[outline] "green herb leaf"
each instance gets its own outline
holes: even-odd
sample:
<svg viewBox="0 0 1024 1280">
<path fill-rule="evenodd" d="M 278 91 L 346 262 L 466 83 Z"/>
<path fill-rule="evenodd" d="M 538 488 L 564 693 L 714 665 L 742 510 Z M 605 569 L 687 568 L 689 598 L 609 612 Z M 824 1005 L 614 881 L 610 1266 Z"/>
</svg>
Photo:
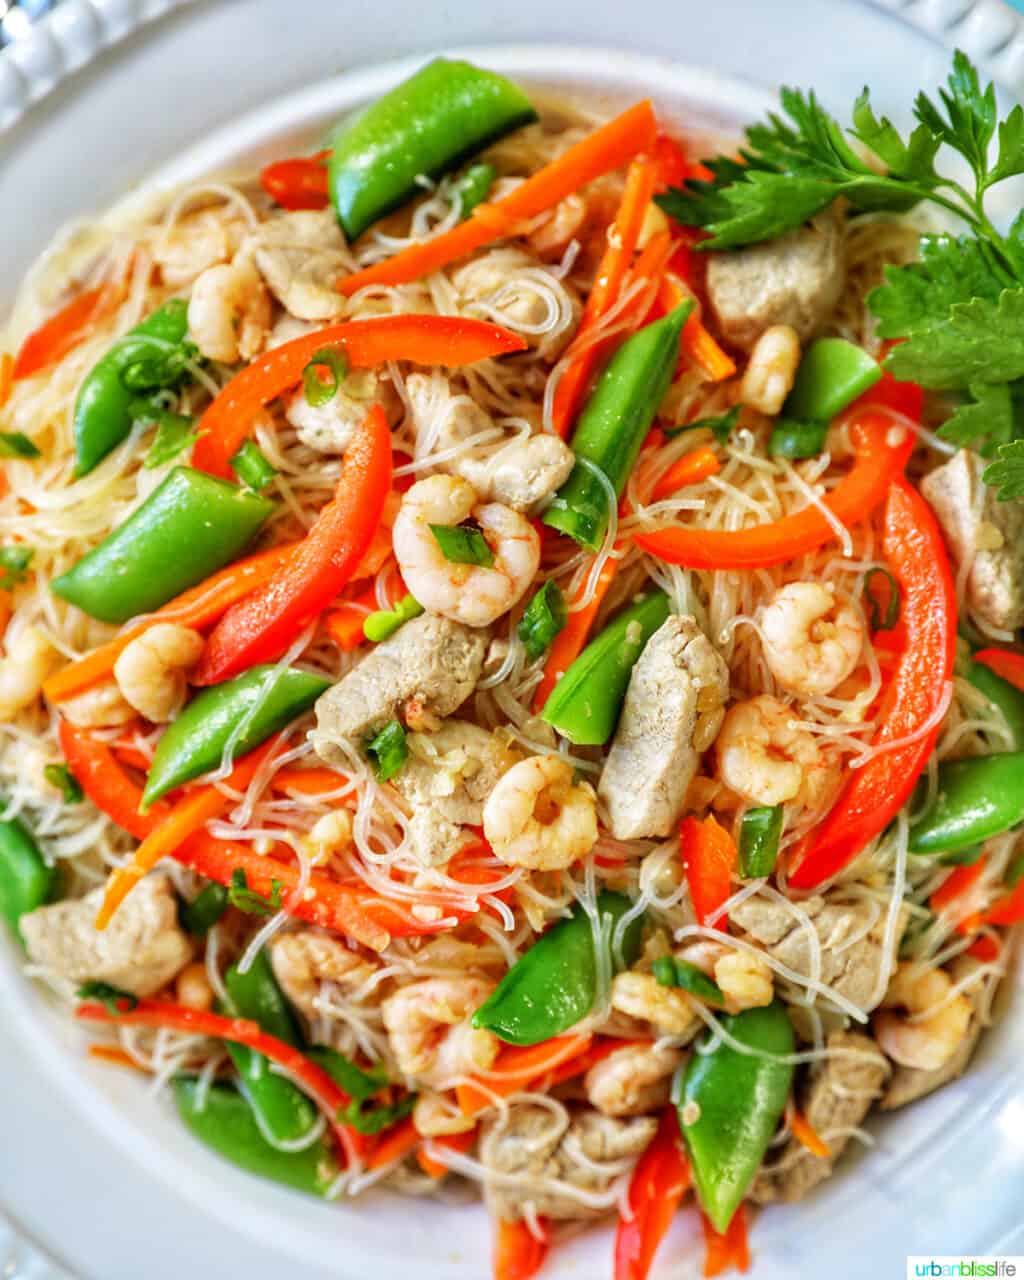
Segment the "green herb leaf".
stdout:
<svg viewBox="0 0 1024 1280">
<path fill-rule="evenodd" d="M 94 980 L 85 983 L 78 988 L 77 997 L 84 1001 L 98 1001 L 113 1015 L 130 1011 L 138 1005 L 138 997 L 104 981 Z"/>
<path fill-rule="evenodd" d="M 744 814 L 741 823 L 739 845 L 739 859 L 741 875 L 744 879 L 764 878 L 770 875 L 775 868 L 785 816 L 784 807 L 780 804 L 772 806 L 759 806 L 748 809 Z"/>
<path fill-rule="evenodd" d="M 863 579 L 863 593 L 869 605 L 869 625 L 872 632 L 890 630 L 897 625 L 901 610 L 901 590 L 899 584 L 891 572 L 879 566 L 875 566 L 865 572 Z M 887 585 L 883 614 L 883 604 L 873 592 L 871 584 L 876 575 L 881 576 Z"/>
<path fill-rule="evenodd" d="M 178 914 L 180 923 L 191 936 L 204 937 L 223 915 L 229 904 L 229 890 L 216 882 L 210 882 L 203 887 L 195 898 L 188 902 L 180 902 Z"/>
<path fill-rule="evenodd" d="M 333 399 L 348 372 L 348 362 L 343 350 L 326 347 L 315 352 L 311 357 L 303 372 L 302 378 L 305 398 L 308 404 L 313 407 L 321 407 Z"/>
<path fill-rule="evenodd" d="M 62 763 L 44 766 L 44 776 L 47 781 L 61 791 L 64 802 L 70 805 L 81 803 L 84 798 L 84 793 L 79 783 L 71 773 L 67 765 Z"/>
<path fill-rule="evenodd" d="M 948 321 L 951 307 L 968 299 L 979 297 L 996 303 L 1007 282 L 980 241 L 970 237 L 923 236 L 919 245 L 920 261 L 900 267 L 888 266 L 885 270 L 885 282 L 868 295 L 869 306 L 878 321 L 877 332 L 882 338 L 906 338 L 918 333 L 928 332 Z"/>
<path fill-rule="evenodd" d="M 283 886 L 278 880 L 272 878 L 270 898 L 265 897 L 248 887 L 247 876 L 244 869 L 238 868 L 232 873 L 230 886 L 228 890 L 228 901 L 230 905 L 247 914 L 259 916 L 269 916 L 281 910 Z"/>
<path fill-rule="evenodd" d="M 391 636 L 407 621 L 421 615 L 425 610 L 411 594 L 407 594 L 392 610 L 380 610 L 369 615 L 364 622 L 363 633 L 367 640 L 374 643 L 379 643 Z"/>
<path fill-rule="evenodd" d="M 786 418 L 779 418 L 770 435 L 768 449 L 769 455 L 793 459 L 803 459 L 816 456 L 822 452 L 828 429 L 827 423 Z"/>
<path fill-rule="evenodd" d="M 269 485 L 278 473 L 255 443 L 247 439 L 230 461 L 230 465 L 244 485 L 254 492 L 259 493 Z"/>
<path fill-rule="evenodd" d="M 913 333 L 909 339 L 893 348 L 886 360 L 886 368 L 898 379 L 919 382 L 931 389 L 965 389 L 976 383 L 990 384 L 1013 381 L 1024 377 L 1024 343 L 1020 339 L 1024 324 L 1024 289 L 1003 290 L 995 302 L 988 297 L 977 297 L 954 304 L 943 322 Z"/>
<path fill-rule="evenodd" d="M 952 415 L 938 430 L 938 436 L 960 447 L 974 447 L 984 455 L 991 454 L 999 444 L 1008 442 L 1015 437 L 1017 412 L 1011 384 L 991 384 L 974 383 L 968 390 L 973 399 L 966 398 L 957 406 Z"/>
<path fill-rule="evenodd" d="M 995 131 L 996 117 L 995 88 L 991 83 L 982 90 L 977 71 L 963 52 L 959 50 L 954 53 L 953 69 L 947 81 L 948 89 L 940 89 L 939 96 L 946 111 L 945 117 L 925 93 L 919 94 L 913 110 L 918 119 L 936 138 L 950 146 L 964 156 L 979 179 L 984 177 L 987 167 L 987 151 Z"/>
<path fill-rule="evenodd" d="M 20 432 L 0 432 L 0 457 L 31 459 L 41 456 L 38 448 L 27 436 Z"/>
<path fill-rule="evenodd" d="M 664 956 L 653 961 L 652 971 L 658 983 L 663 986 L 683 989 L 703 1000 L 719 1004 L 724 1003 L 724 996 L 717 984 L 695 965 L 678 957 Z"/>
<path fill-rule="evenodd" d="M 408 1094 L 396 1103 L 392 1104 L 374 1106 L 354 1099 L 346 1106 L 339 1109 L 338 1118 L 364 1135 L 372 1135 L 377 1134 L 390 1127 L 411 1113 L 415 1105 L 416 1094 Z"/>
<path fill-rule="evenodd" d="M 122 369 L 119 375 L 122 385 L 129 391 L 147 392 L 172 387 L 188 373 L 187 366 L 198 358 L 198 348 L 192 343 L 187 341 L 169 348 L 166 352 L 136 361 Z"/>
<path fill-rule="evenodd" d="M 392 720 L 366 743 L 366 752 L 374 764 L 376 775 L 379 781 L 386 782 L 400 771 L 407 759 L 409 753 L 405 730 L 400 721 Z"/>
<path fill-rule="evenodd" d="M 715 440 L 724 446 L 728 441 L 732 432 L 738 423 L 742 408 L 738 404 L 724 414 L 695 420 L 663 431 L 666 438 L 673 438 L 690 431 L 706 429 L 711 431 Z"/>
<path fill-rule="evenodd" d="M 143 463 L 144 469 L 154 469 L 168 464 L 194 444 L 198 438 L 198 434 L 194 429 L 194 420 L 191 416 L 174 413 L 151 405 L 141 400 L 132 406 L 132 412 L 137 422 L 152 422 L 156 424 L 156 432 Z"/>
<path fill-rule="evenodd" d="M 997 461 L 993 462 L 982 474 L 982 478 L 985 483 L 997 488 L 999 500 L 1006 501 L 1024 497 L 1024 440 L 1017 440 L 1000 446 L 997 450 Z"/>
<path fill-rule="evenodd" d="M 565 626 L 568 620 L 568 612 L 563 594 L 555 581 L 549 579 L 534 595 L 519 622 L 517 630 L 528 658 L 532 661 L 540 657 L 550 646 L 554 638 Z"/>
<path fill-rule="evenodd" d="M 456 526 L 430 524 L 429 527 L 445 558 L 453 563 L 468 564 L 490 567 L 494 562 L 494 556 L 481 530 L 471 522 Z"/>
<path fill-rule="evenodd" d="M 22 545 L 0 547 L 0 590 L 10 590 L 26 580 L 28 571 L 34 557 L 34 550 Z"/>
</svg>

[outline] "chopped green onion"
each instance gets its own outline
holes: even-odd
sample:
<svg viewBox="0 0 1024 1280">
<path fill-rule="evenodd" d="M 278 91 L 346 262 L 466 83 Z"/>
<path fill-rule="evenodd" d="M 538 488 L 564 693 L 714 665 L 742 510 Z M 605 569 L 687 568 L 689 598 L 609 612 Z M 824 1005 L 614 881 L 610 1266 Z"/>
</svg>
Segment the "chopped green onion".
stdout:
<svg viewBox="0 0 1024 1280">
<path fill-rule="evenodd" d="M 0 590 L 9 590 L 25 580 L 35 552 L 30 548 L 22 546 L 9 546 L 0 548 Z"/>
<path fill-rule="evenodd" d="M 1016 856 L 1010 863 L 1006 871 L 1004 878 L 1006 885 L 1011 888 L 1015 888 L 1024 878 L 1024 853 Z"/>
<path fill-rule="evenodd" d="M 422 614 L 425 610 L 411 594 L 407 594 L 392 610 L 380 610 L 369 615 L 364 622 L 363 632 L 366 639 L 374 643 L 379 643 L 391 636 L 406 622 Z"/>
<path fill-rule="evenodd" d="M 467 218 L 477 206 L 485 201 L 497 176 L 497 169 L 489 163 L 482 162 L 470 166 L 455 185 L 454 191 L 459 201 L 460 220 Z"/>
<path fill-rule="evenodd" d="M 379 781 L 386 782 L 401 770 L 409 754 L 404 726 L 398 721 L 393 719 L 366 744 L 366 752 L 374 763 L 376 775 Z"/>
<path fill-rule="evenodd" d="M 899 619 L 901 607 L 901 590 L 899 584 L 891 572 L 884 568 L 876 566 L 865 572 L 863 580 L 863 592 L 869 604 L 869 623 L 871 631 L 881 631 L 894 629 Z M 881 575 L 888 584 L 888 594 L 883 613 L 881 603 L 871 590 L 871 582 L 875 575 Z"/>
<path fill-rule="evenodd" d="M 254 492 L 259 493 L 269 485 L 278 473 L 255 443 L 248 439 L 230 460 L 231 467 L 246 487 Z"/>
<path fill-rule="evenodd" d="M 144 469 L 153 469 L 167 464 L 194 444 L 199 435 L 194 429 L 194 420 L 191 416 L 174 413 L 151 405 L 144 400 L 132 405 L 133 418 L 138 421 L 155 423 L 157 430 L 143 464 Z"/>
<path fill-rule="evenodd" d="M 205 886 L 192 901 L 181 903 L 179 909 L 179 920 L 186 931 L 191 935 L 199 937 L 205 936 L 209 930 L 223 915 L 229 904 L 229 890 L 220 884 L 212 882 Z"/>
<path fill-rule="evenodd" d="M 270 916 L 281 909 L 283 886 L 278 880 L 272 879 L 269 899 L 248 887 L 247 876 L 244 869 L 238 868 L 232 873 L 228 896 L 230 905 L 247 914 L 261 916 Z"/>
<path fill-rule="evenodd" d="M 314 353 L 305 367 L 302 377 L 305 399 L 311 407 L 321 407 L 332 400 L 348 373 L 348 361 L 343 352 L 332 348 L 322 348 Z"/>
<path fill-rule="evenodd" d="M 35 458 L 40 456 L 40 452 L 36 445 L 25 435 L 20 432 L 0 432 L 0 457 L 9 458 Z"/>
<path fill-rule="evenodd" d="M 673 438 L 685 433 L 702 429 L 710 430 L 717 442 L 723 445 L 727 443 L 732 431 L 737 426 L 742 406 L 737 405 L 722 415 L 698 419 L 691 422 L 667 429 L 663 433 L 666 438 Z"/>
<path fill-rule="evenodd" d="M 562 592 L 554 580 L 549 580 L 534 594 L 519 623 L 517 630 L 528 657 L 532 662 L 549 648 L 554 638 L 567 624 L 568 612 Z"/>
<path fill-rule="evenodd" d="M 494 562 L 494 556 L 481 530 L 471 523 L 455 526 L 430 524 L 429 527 L 445 558 L 452 563 L 469 564 L 490 567 Z"/>
<path fill-rule="evenodd" d="M 84 798 L 84 793 L 79 783 L 71 773 L 66 764 L 51 764 L 44 767 L 44 778 L 61 791 L 64 802 L 69 805 L 81 803 Z"/>
<path fill-rule="evenodd" d="M 652 966 L 652 971 L 659 985 L 674 988 L 680 988 L 703 1000 L 719 1004 L 724 1003 L 724 996 L 717 984 L 695 965 L 680 958 L 665 956 L 655 960 Z"/>
<path fill-rule="evenodd" d="M 770 436 L 768 450 L 770 455 L 790 459 L 803 459 L 816 456 L 822 452 L 828 428 L 828 423 L 815 421 L 804 421 L 788 418 L 779 418 Z"/>
<path fill-rule="evenodd" d="M 94 1000 L 102 1003 L 109 1013 L 113 1015 L 133 1009 L 138 1005 L 138 998 L 134 995 L 106 982 L 97 980 L 90 980 L 77 989 L 77 997 L 82 1000 Z M 127 1002 L 127 1010 L 122 1010 L 120 1002 Z"/>
<path fill-rule="evenodd" d="M 784 818 L 783 805 L 749 808 L 743 816 L 740 833 L 739 848 L 740 873 L 742 878 L 753 879 L 768 877 L 775 868 Z"/>
</svg>

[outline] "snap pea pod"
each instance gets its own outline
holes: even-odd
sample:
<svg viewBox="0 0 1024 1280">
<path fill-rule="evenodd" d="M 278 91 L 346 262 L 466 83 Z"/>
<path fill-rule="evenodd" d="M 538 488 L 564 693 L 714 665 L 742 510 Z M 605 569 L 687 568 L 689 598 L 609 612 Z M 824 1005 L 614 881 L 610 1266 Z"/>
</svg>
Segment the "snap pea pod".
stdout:
<svg viewBox="0 0 1024 1280">
<path fill-rule="evenodd" d="M 1012 735 L 1012 749 L 1016 751 L 1024 750 L 1024 693 L 983 663 L 971 661 L 967 669 L 967 678 L 1001 713 Z"/>
<path fill-rule="evenodd" d="M 242 1084 L 242 1092 L 260 1123 L 261 1132 L 278 1142 L 293 1142 L 311 1131 L 317 1120 L 317 1109 L 307 1097 L 290 1081 L 270 1071 L 270 1065 L 265 1056 L 243 1045 L 225 1042 Z M 244 974 L 233 964 L 225 974 L 224 983 L 228 998 L 225 1010 L 230 1016 L 241 1016 L 257 1022 L 261 1029 L 291 1045 L 298 1045 L 299 1039 L 294 1019 L 274 976 L 265 950 L 261 950 Z"/>
<path fill-rule="evenodd" d="M 783 805 L 752 807 L 744 813 L 741 823 L 739 846 L 740 875 L 746 879 L 768 877 L 775 867 L 784 819 Z"/>
<path fill-rule="evenodd" d="M 122 524 L 67 571 L 51 582 L 52 591 L 102 622 L 121 623 L 138 614 L 151 612 L 239 556 L 274 509 L 274 503 L 256 494 L 191 468 L 176 467 L 144 503 Z"/>
<path fill-rule="evenodd" d="M 571 916 L 552 927 L 513 965 L 491 996 L 473 1015 L 473 1027 L 487 1029 L 507 1043 L 525 1046 L 545 1041 L 571 1028 L 591 1012 L 597 995 L 597 965 L 593 923 L 582 907 L 577 905 Z M 596 903 L 606 936 L 610 938 L 623 915 L 632 907 L 629 899 L 619 893 L 603 892 Z M 612 949 L 610 960 L 613 973 L 621 965 L 629 968 L 639 953 L 643 921 L 639 916 L 626 929 L 618 957 Z"/>
<path fill-rule="evenodd" d="M 0 822 L 0 913 L 17 933 L 20 918 L 45 903 L 50 896 L 56 877 L 56 869 L 46 864 L 34 839 L 22 822 L 16 818 Z"/>
<path fill-rule="evenodd" d="M 881 379 L 883 368 L 861 347 L 843 338 L 817 338 L 804 352 L 792 388 L 783 408 L 783 413 L 789 417 L 827 422 L 843 410 L 855 399 Z"/>
<path fill-rule="evenodd" d="M 497 176 L 497 171 L 494 166 L 488 163 L 478 163 L 468 168 L 455 187 L 460 201 L 460 215 L 463 220 L 468 217 L 477 206 L 485 201 Z"/>
<path fill-rule="evenodd" d="M 219 766 L 230 738 L 237 733 L 229 758 L 233 760 L 247 753 L 307 710 L 330 685 L 329 680 L 294 669 L 261 664 L 234 679 L 212 687 L 198 694 L 166 729 L 156 748 L 143 795 L 144 807 L 176 787 Z"/>
<path fill-rule="evenodd" d="M 334 135 L 328 170 L 329 191 L 340 223 L 349 240 L 355 239 L 371 224 L 422 191 L 421 176 L 437 179 L 505 134 L 537 118 L 535 110 L 521 90 L 505 78 L 465 62 L 437 58 L 338 128 Z"/>
<path fill-rule="evenodd" d="M 646 595 L 619 613 L 570 666 L 552 690 L 542 710 L 542 718 L 575 745 L 601 745 L 614 733 L 633 668 L 650 637 L 660 628 L 670 614 L 667 595 L 659 590 Z"/>
<path fill-rule="evenodd" d="M 794 1032 L 783 1005 L 777 999 L 771 1005 L 720 1018 L 724 1028 L 735 1040 L 771 1058 L 742 1053 L 723 1041 L 705 1055 L 696 1051 L 675 1081 L 674 1098 L 678 1108 L 680 1127 L 689 1151 L 696 1193 L 704 1211 L 718 1232 L 724 1233 L 755 1176 L 787 1102 L 794 1070 L 792 1064 L 778 1061 L 778 1057 L 792 1054 L 795 1046 Z"/>
<path fill-rule="evenodd" d="M 1024 822 L 1024 750 L 943 762 L 939 767 L 935 799 L 924 814 L 910 825 L 908 850 L 918 855 L 955 852 L 983 842 Z"/>
<path fill-rule="evenodd" d="M 181 903 L 179 910 L 179 920 L 186 932 L 197 937 L 205 936 L 213 925 L 221 918 L 229 904 L 228 890 L 224 886 L 210 881 L 191 901 Z"/>
<path fill-rule="evenodd" d="M 594 469 L 601 472 L 619 498 L 678 364 L 681 331 L 694 306 L 693 299 L 688 299 L 663 318 L 641 329 L 621 345 L 603 372 L 579 418 L 570 443 L 578 461 L 542 518 L 546 525 L 568 535 L 589 550 L 600 549 L 610 517 L 608 489 Z"/>
<path fill-rule="evenodd" d="M 227 1160 L 246 1171 L 312 1195 L 324 1197 L 340 1171 L 332 1150 L 322 1137 L 298 1152 L 279 1151 L 263 1136 L 247 1102 L 234 1088 L 223 1084 L 214 1084 L 204 1096 L 195 1077 L 179 1076 L 173 1082 L 173 1092 L 180 1117 L 193 1136 Z"/>
<path fill-rule="evenodd" d="M 85 377 L 77 396 L 74 413 L 74 429 L 76 460 L 75 477 L 86 475 L 128 435 L 133 425 L 132 405 L 142 391 L 173 387 L 186 376 L 185 362 L 195 353 L 185 342 L 188 325 L 185 299 L 170 299 L 114 344 Z"/>
</svg>

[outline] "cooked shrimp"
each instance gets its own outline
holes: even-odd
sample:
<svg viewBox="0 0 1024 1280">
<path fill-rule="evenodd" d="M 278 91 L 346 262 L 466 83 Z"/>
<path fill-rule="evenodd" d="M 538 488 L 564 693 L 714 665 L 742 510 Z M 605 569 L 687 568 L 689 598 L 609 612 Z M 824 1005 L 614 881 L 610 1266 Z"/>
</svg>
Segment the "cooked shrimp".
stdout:
<svg viewBox="0 0 1024 1280">
<path fill-rule="evenodd" d="M 186 965 L 175 978 L 175 996 L 178 1003 L 186 1007 L 206 1011 L 213 1009 L 215 994 L 209 980 L 205 964 L 199 960 Z"/>
<path fill-rule="evenodd" d="M 468 1020 L 494 989 L 494 984 L 483 978 L 469 974 L 456 978 L 433 978 L 411 983 L 386 998 L 381 1007 L 392 1050 L 402 1074 L 441 1087 L 452 1076 L 491 1069 L 499 1048 L 499 1040 L 489 1032 L 472 1028 Z"/>
<path fill-rule="evenodd" d="M 152 247 L 154 261 L 160 269 L 163 283 L 172 288 L 179 288 L 192 282 L 204 271 L 215 265 L 229 261 L 238 249 L 246 233 L 246 223 L 230 205 L 205 209 L 180 218 L 159 236 Z"/>
<path fill-rule="evenodd" d="M 680 989 L 662 986 L 650 972 L 627 971 L 617 975 L 612 982 L 611 1001 L 613 1008 L 633 1018 L 647 1022 L 660 1034 L 679 1036 L 695 1034 L 702 1024 L 692 1005 L 690 997 Z"/>
<path fill-rule="evenodd" d="M 808 807 L 815 807 L 832 780 L 833 770 L 823 759 L 816 742 L 810 733 L 791 724 L 794 714 L 783 702 L 768 695 L 761 695 L 734 705 L 727 713 L 716 741 L 719 774 L 725 785 L 755 804 L 774 805 L 795 800 Z"/>
<path fill-rule="evenodd" d="M 574 193 L 559 202 L 550 212 L 549 216 L 527 237 L 527 242 L 535 253 L 542 258 L 559 258 L 569 243 L 579 232 L 587 216 L 587 202 L 581 194 Z"/>
<path fill-rule="evenodd" d="M 768 964 L 759 957 L 742 950 L 725 948 L 724 953 L 715 960 L 713 972 L 715 981 L 725 998 L 725 1006 L 728 1013 L 737 1013 L 747 1009 L 766 1006 L 772 1003 L 774 995 L 773 974 Z"/>
<path fill-rule="evenodd" d="M 305 840 L 305 845 L 314 864 L 321 864 L 327 862 L 333 854 L 345 851 L 352 845 L 353 821 L 348 810 L 338 808 L 319 818 L 313 826 Z"/>
<path fill-rule="evenodd" d="M 476 628 L 488 625 L 511 609 L 527 590 L 539 567 L 540 543 L 536 531 L 522 515 L 497 503 L 478 505 L 476 490 L 462 478 L 437 474 L 414 484 L 405 495 L 393 528 L 393 546 L 398 565 L 410 592 L 428 610 Z M 470 520 L 480 530 L 494 559 L 491 566 L 455 563 L 445 557 L 430 525 L 457 526 Z"/>
<path fill-rule="evenodd" d="M 517 763 L 503 774 L 484 805 L 483 816 L 484 835 L 501 861 L 533 870 L 557 870 L 565 868 L 586 855 L 596 842 L 598 833 L 595 792 L 587 783 L 573 783 L 573 767 L 560 757 L 536 755 Z"/>
<path fill-rule="evenodd" d="M 128 644 L 117 658 L 113 669 L 118 688 L 127 703 L 146 719 L 154 723 L 161 723 L 173 718 L 184 704 L 188 688 L 186 674 L 198 660 L 203 648 L 204 637 L 198 632 L 177 624 L 157 623 Z"/>
<path fill-rule="evenodd" d="M 784 688 L 795 693 L 809 695 L 829 693 L 851 674 L 857 664 L 865 639 L 863 623 L 856 610 L 849 604 L 837 600 L 831 587 L 815 582 L 792 582 L 779 589 L 759 614 L 765 660 L 773 675 Z"/>
<path fill-rule="evenodd" d="M 961 992 L 950 998 L 953 982 L 949 974 L 941 969 L 930 969 L 914 963 L 901 963 L 897 967 L 882 1003 L 882 1010 L 874 1016 L 873 1027 L 876 1040 L 885 1054 L 901 1065 L 922 1070 L 937 1070 L 949 1062 L 967 1034 L 972 1015 L 972 1005 L 967 996 Z M 900 1007 L 907 1016 L 893 1012 Z"/>
<path fill-rule="evenodd" d="M 412 1115 L 413 1123 L 417 1131 L 424 1137 L 436 1137 L 464 1133 L 474 1129 L 477 1122 L 475 1117 L 467 1117 L 454 1101 L 454 1095 L 448 1096 L 428 1090 L 419 1093 Z"/>
<path fill-rule="evenodd" d="M 762 333 L 755 344 L 740 384 L 739 402 L 766 415 L 777 415 L 792 387 L 800 361 L 801 352 L 799 336 L 789 324 L 772 325 Z"/>
<path fill-rule="evenodd" d="M 240 256 L 230 263 L 207 268 L 194 282 L 188 309 L 189 334 L 205 358 L 229 364 L 250 359 L 263 349 L 270 329 L 271 307 L 269 295 L 251 258 Z"/>
<path fill-rule="evenodd" d="M 609 1116 L 627 1116 L 645 1114 L 663 1106 L 669 1101 L 671 1078 L 682 1061 L 682 1053 L 674 1047 L 638 1043 L 617 1050 L 591 1068 L 584 1078 L 584 1086 L 588 1100 L 596 1109 Z"/>
<path fill-rule="evenodd" d="M 271 965 L 276 979 L 291 1002 L 310 1020 L 317 1014 L 316 1003 L 322 983 L 332 982 L 349 991 L 357 989 L 373 975 L 375 965 L 350 948 L 339 939 L 311 929 L 303 930 L 279 935 L 269 943 Z"/>
<path fill-rule="evenodd" d="M 77 727 L 89 728 L 110 727 L 127 723 L 136 718 L 136 711 L 125 699 L 118 685 L 113 680 L 98 685 L 74 697 L 61 701 L 60 708 L 62 716 Z"/>
<path fill-rule="evenodd" d="M 60 660 L 60 655 L 40 629 L 32 625 L 16 629 L 12 627 L 8 633 L 6 657 L 0 663 L 0 720 L 6 721 L 12 719 L 39 696 L 43 683 Z"/>
</svg>

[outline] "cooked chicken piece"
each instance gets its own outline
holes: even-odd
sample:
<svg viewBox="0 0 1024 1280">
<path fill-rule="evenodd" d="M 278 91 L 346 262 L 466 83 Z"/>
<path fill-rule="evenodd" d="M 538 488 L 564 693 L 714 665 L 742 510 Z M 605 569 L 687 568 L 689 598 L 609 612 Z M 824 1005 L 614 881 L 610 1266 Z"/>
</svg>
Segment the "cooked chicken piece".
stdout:
<svg viewBox="0 0 1024 1280">
<path fill-rule="evenodd" d="M 588 1101 L 599 1111 L 608 1116 L 629 1116 L 646 1114 L 660 1109 L 669 1102 L 672 1077 L 684 1057 L 681 1051 L 669 1046 L 659 1047 L 646 1041 L 618 1049 L 590 1069 L 583 1080 Z"/>
<path fill-rule="evenodd" d="M 94 922 L 105 892 L 102 885 L 82 898 L 39 908 L 21 918 L 20 926 L 31 962 L 71 982 L 103 981 L 139 997 L 149 996 L 169 983 L 192 958 L 192 946 L 177 921 L 177 904 L 169 877 L 161 873 L 147 876 L 130 892 L 104 931 L 96 931 Z"/>
<path fill-rule="evenodd" d="M 875 1007 L 884 993 L 885 982 L 878 977 L 881 967 L 887 980 L 895 963 L 893 955 L 883 955 L 882 946 L 886 921 L 885 912 L 864 933 L 873 911 L 871 903 L 841 904 L 816 894 L 798 904 L 810 918 L 816 934 L 813 945 L 820 953 L 820 981 L 835 988 L 838 993 L 866 1012 Z M 813 950 L 806 927 L 802 926 L 793 912 L 779 902 L 754 896 L 730 910 L 730 920 L 773 957 L 802 975 L 811 975 Z"/>
<path fill-rule="evenodd" d="M 568 477 L 574 465 L 575 457 L 571 449 L 559 437 L 545 433 L 534 435 L 524 440 L 511 443 L 497 454 L 490 470 L 489 496 L 494 500 L 523 512 L 529 512 L 554 493 Z"/>
<path fill-rule="evenodd" d="M 299 439 L 310 448 L 326 454 L 342 454 L 365 419 L 378 396 L 380 381 L 373 370 L 357 370 L 349 373 L 327 402 L 319 405 L 310 404 L 302 387 L 292 395 L 285 411 L 285 417 L 296 429 Z"/>
<path fill-rule="evenodd" d="M 287 312 L 282 311 L 272 326 L 266 342 L 266 350 L 270 350 L 276 347 L 312 332 L 319 328 L 318 324 L 298 319 Z"/>
<path fill-rule="evenodd" d="M 360 663 L 316 701 L 317 727 L 312 737 L 315 750 L 327 764 L 342 764 L 347 759 L 339 744 L 344 741 L 361 746 L 368 734 L 396 718 L 432 716 L 442 719 L 456 710 L 473 691 L 481 671 L 489 638 L 487 628 L 471 628 L 429 612 L 404 624 L 392 637 L 375 647 Z"/>
<path fill-rule="evenodd" d="M 824 327 L 838 300 L 845 280 L 844 231 L 842 215 L 830 210 L 812 219 L 809 224 L 774 240 L 736 250 L 709 254 L 707 284 L 709 301 L 725 339 L 736 346 L 749 351 L 764 331 L 775 325 L 791 325 L 804 343 Z"/>
<path fill-rule="evenodd" d="M 520 1185 L 503 1185 L 501 1175 L 528 1178 L 531 1184 L 538 1180 L 559 1180 L 592 1194 L 607 1191 L 627 1162 L 639 1156 L 649 1143 L 657 1127 L 654 1118 L 616 1119 L 588 1110 L 576 1114 L 566 1130 L 549 1109 L 528 1103 L 513 1105 L 504 1126 L 499 1117 L 485 1122 L 479 1156 L 490 1176 L 485 1182 L 485 1197 L 492 1214 L 503 1220 L 520 1220 L 525 1202 L 529 1202 L 539 1216 L 555 1219 L 596 1218 L 608 1210 L 591 1207 L 555 1189 Z M 589 1162 L 609 1164 L 609 1171 L 597 1170 Z M 573 1157 L 573 1152 L 582 1153 L 583 1161 Z"/>
<path fill-rule="evenodd" d="M 830 1175 L 849 1140 L 850 1130 L 860 1125 L 880 1093 L 890 1066 L 871 1038 L 862 1034 L 839 1030 L 827 1036 L 826 1047 L 830 1050 L 854 1051 L 867 1057 L 838 1056 L 826 1059 L 809 1077 L 799 1104 L 802 1114 L 830 1150 L 830 1157 L 816 1156 L 793 1137 L 777 1155 L 774 1151 L 769 1159 L 769 1167 L 759 1171 L 749 1194 L 759 1204 L 779 1200 L 791 1202 L 801 1199 L 807 1192 Z"/>
<path fill-rule="evenodd" d="M 971 1004 L 973 1012 L 965 1034 L 954 1053 L 944 1065 L 934 1070 L 926 1070 L 896 1065 L 880 1105 L 883 1110 L 895 1109 L 928 1095 L 961 1075 L 970 1061 L 983 1029 L 979 1008 L 984 985 L 980 982 L 964 988 L 964 994 Z M 978 962 L 967 956 L 959 956 L 951 968 L 953 979 L 958 983 L 978 968 Z"/>
<path fill-rule="evenodd" d="M 335 282 L 351 267 L 344 240 L 333 210 L 286 212 L 267 219 L 251 237 L 257 266 L 270 289 L 290 314 L 302 320 L 326 320 L 338 317 L 345 311 L 346 301 L 336 290 Z"/>
<path fill-rule="evenodd" d="M 632 673 L 619 722 L 597 791 L 608 811 L 613 835 L 620 839 L 666 836 L 674 829 L 702 753 L 711 745 L 721 723 L 729 686 L 729 669 L 691 616 L 670 616 L 647 643 Z"/>
<path fill-rule="evenodd" d="M 482 824 L 484 802 L 505 770 L 519 758 L 503 739 L 469 722 L 452 719 L 443 723 L 434 734 L 408 734 L 409 758 L 392 783 L 411 804 L 413 811 L 410 832 L 412 847 L 416 857 L 425 866 L 441 865 L 449 860 L 464 841 L 463 826 Z"/>
<path fill-rule="evenodd" d="M 967 582 L 967 600 L 982 619 L 996 627 L 1015 630 L 1024 625 L 1024 504 L 998 501 L 995 489 L 982 483 L 981 475 L 987 464 L 978 454 L 965 449 L 927 475 L 921 482 L 921 490 L 933 509 L 943 529 L 946 540 L 958 564 L 970 560 Z"/>
<path fill-rule="evenodd" d="M 343 943 L 340 939 L 313 929 L 303 929 L 297 932 L 280 934 L 268 943 L 273 972 L 286 996 L 311 1021 L 318 1015 L 314 1004 L 324 982 L 335 983 L 348 990 L 355 990 L 373 974 L 375 966 Z"/>
</svg>

